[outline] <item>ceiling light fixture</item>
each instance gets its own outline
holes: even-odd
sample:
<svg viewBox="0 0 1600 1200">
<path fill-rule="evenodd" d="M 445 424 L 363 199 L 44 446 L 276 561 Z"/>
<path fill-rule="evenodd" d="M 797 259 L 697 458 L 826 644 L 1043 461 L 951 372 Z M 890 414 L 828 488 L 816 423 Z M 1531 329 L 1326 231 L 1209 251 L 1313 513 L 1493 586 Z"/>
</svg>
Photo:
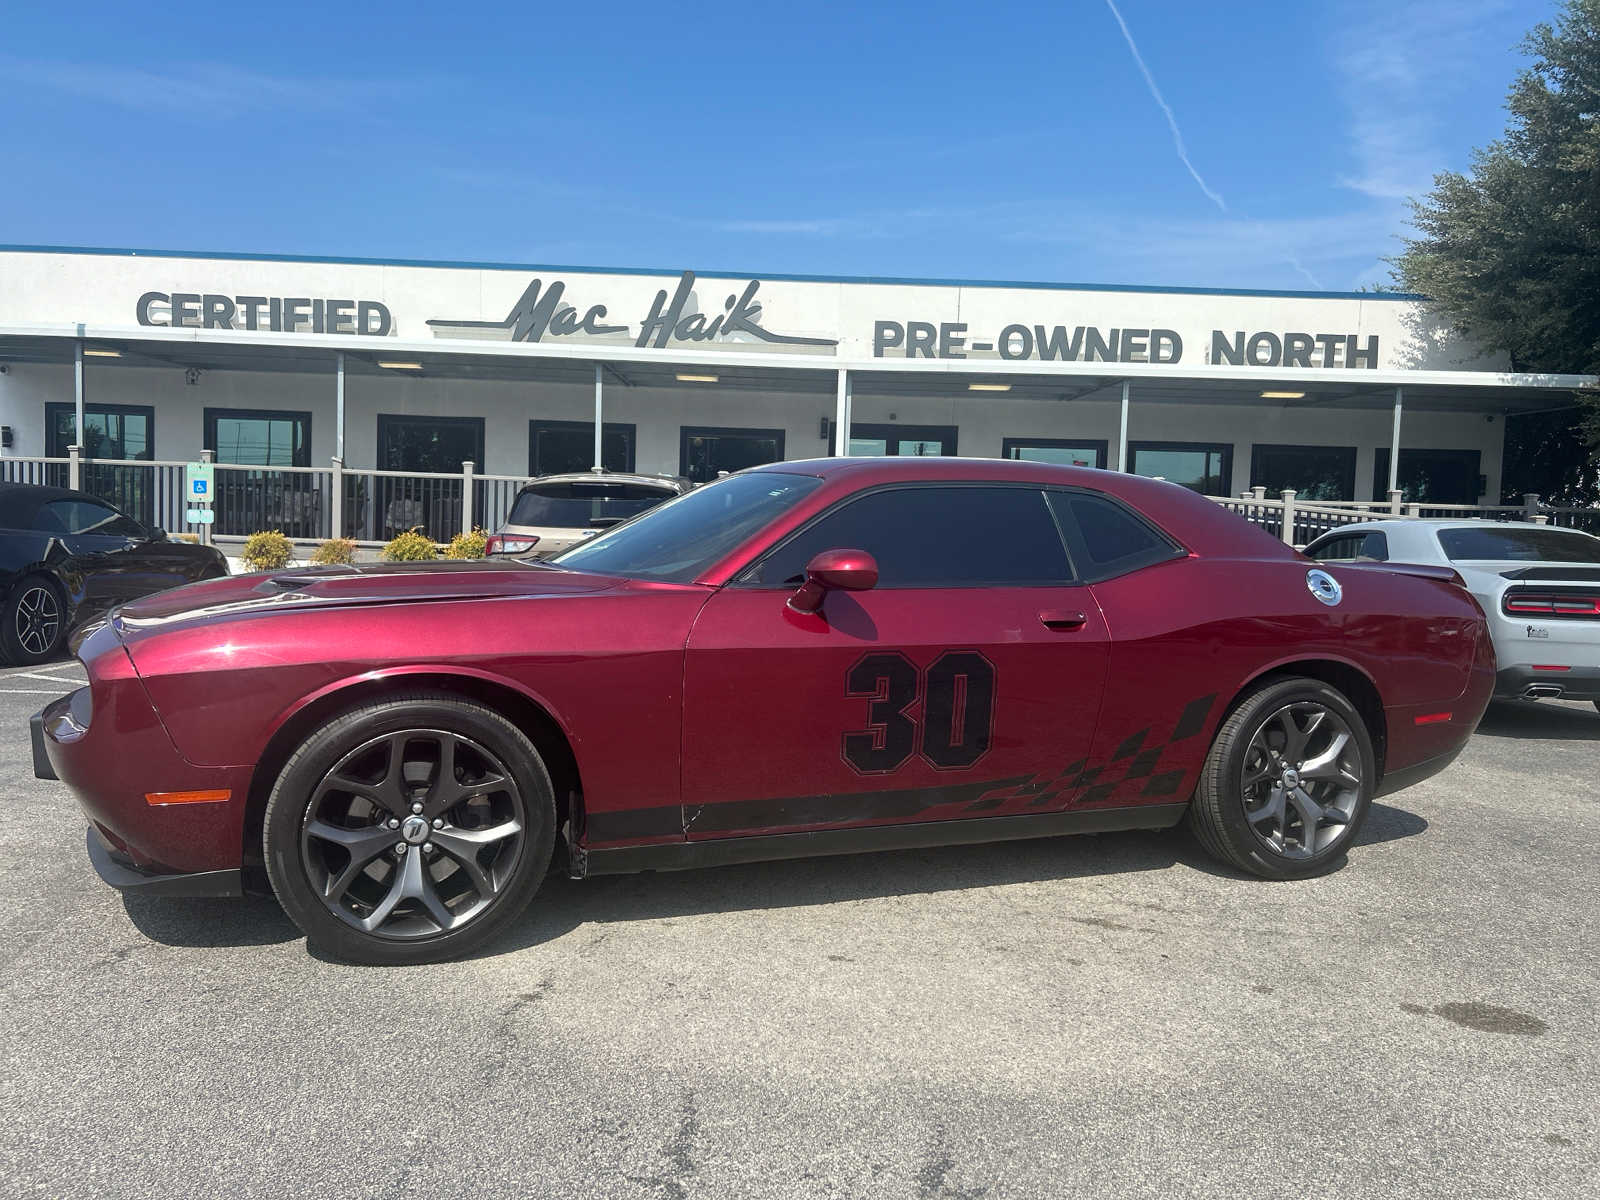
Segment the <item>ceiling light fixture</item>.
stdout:
<svg viewBox="0 0 1600 1200">
<path fill-rule="evenodd" d="M 1008 392 L 1012 389 L 1012 385 L 1008 383 L 1003 384 L 993 383 L 969 383 L 968 387 L 968 391 L 994 392 Z"/>
<path fill-rule="evenodd" d="M 718 375 L 708 374 L 692 374 L 678 373 L 675 378 L 681 382 L 717 383 L 719 379 Z"/>
<path fill-rule="evenodd" d="M 377 365 L 381 368 L 396 370 L 421 370 L 423 365 L 419 362 L 401 361 L 384 361 L 380 360 Z"/>
<path fill-rule="evenodd" d="M 114 349 L 96 348 L 85 348 L 83 352 L 85 356 L 104 357 L 112 358 L 121 357 L 122 352 Z"/>
<path fill-rule="evenodd" d="M 1300 399 L 1306 396 L 1305 391 L 1280 391 L 1268 390 L 1260 392 L 1260 397 L 1264 399 Z"/>
</svg>

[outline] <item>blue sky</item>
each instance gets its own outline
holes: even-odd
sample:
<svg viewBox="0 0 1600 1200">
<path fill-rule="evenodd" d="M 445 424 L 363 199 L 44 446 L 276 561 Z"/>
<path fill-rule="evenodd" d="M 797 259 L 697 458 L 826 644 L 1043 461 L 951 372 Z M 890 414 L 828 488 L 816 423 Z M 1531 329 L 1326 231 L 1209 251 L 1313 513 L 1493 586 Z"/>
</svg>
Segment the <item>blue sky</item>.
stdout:
<svg viewBox="0 0 1600 1200">
<path fill-rule="evenodd" d="M 0 242 L 726 270 L 1344 290 L 1383 278 L 1405 226 L 1405 197 L 1425 190 L 1435 170 L 1465 168 L 1471 148 L 1499 136 L 1522 33 L 1555 12 L 1551 0 L 1318 0 L 1208 4 L 1169 0 L 1088 0 L 990 4 L 853 4 L 253 5 L 15 5 L 0 45 Z"/>
</svg>

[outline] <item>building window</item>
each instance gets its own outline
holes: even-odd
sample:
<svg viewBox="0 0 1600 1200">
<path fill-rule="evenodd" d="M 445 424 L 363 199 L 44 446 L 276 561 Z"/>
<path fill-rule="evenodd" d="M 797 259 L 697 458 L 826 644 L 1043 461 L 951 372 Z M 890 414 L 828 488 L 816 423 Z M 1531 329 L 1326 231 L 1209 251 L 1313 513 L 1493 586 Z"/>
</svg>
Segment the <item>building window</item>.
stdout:
<svg viewBox="0 0 1600 1200">
<path fill-rule="evenodd" d="M 1213 444 L 1145 441 L 1129 443 L 1131 473 L 1163 479 L 1186 487 L 1205 495 L 1228 495 L 1230 491 L 1232 447 L 1226 444 Z"/>
<path fill-rule="evenodd" d="M 1099 468 L 1105 468 L 1108 446 L 1107 440 L 1031 438 L 1003 438 L 1002 457 L 1007 459 Z"/>
<path fill-rule="evenodd" d="M 1486 481 L 1480 471 L 1480 451 L 1474 450 L 1401 449 L 1397 481 L 1405 502 L 1444 504 L 1476 505 L 1486 489 Z M 1376 452 L 1373 491 L 1373 500 L 1387 502 L 1390 455 L 1389 447 L 1381 447 Z"/>
<path fill-rule="evenodd" d="M 1301 500 L 1353 500 L 1355 495 L 1356 448 L 1295 445 L 1275 445 L 1257 444 L 1252 448 L 1250 487 L 1263 487 L 1269 497 L 1275 497 L 1284 489 L 1293 489 Z"/>
<path fill-rule="evenodd" d="M 594 426 L 592 422 L 555 420 L 530 420 L 529 425 L 528 471 L 532 476 L 590 471 L 594 464 Z M 635 424 L 604 422 L 602 436 L 602 465 L 606 471 L 629 472 L 635 471 Z"/>
<path fill-rule="evenodd" d="M 288 466 L 306 467 L 310 465 L 311 413 L 273 410 L 246 410 L 206 408 L 204 412 L 204 443 L 219 463 L 256 465 L 269 467 Z"/>
<path fill-rule="evenodd" d="M 714 480 L 721 473 L 783 460 L 785 435 L 782 429 L 757 429 L 683 426 L 680 433 L 680 473 L 698 484 Z"/>
<path fill-rule="evenodd" d="M 430 474 L 459 475 L 466 460 L 483 467 L 486 422 L 480 418 L 380 414 L 377 419 L 379 469 Z M 364 536 L 384 541 L 407 529 L 419 528 L 435 541 L 446 541 L 463 527 L 463 480 L 372 476 L 372 495 L 354 498 L 360 521 L 369 531 Z M 474 513 L 483 514 L 484 489 L 480 482 L 475 488 Z M 352 497 L 346 492 L 347 525 L 351 524 Z M 348 482 L 363 485 L 367 479 L 359 477 Z"/>
<path fill-rule="evenodd" d="M 151 460 L 154 456 L 154 407 L 85 403 L 82 451 L 86 459 Z M 86 460 L 80 471 L 80 489 L 133 516 L 146 526 L 155 524 L 153 473 L 147 469 Z M 46 404 L 46 452 L 49 457 L 67 457 L 70 446 L 78 441 L 75 404 L 52 402 Z M 51 464 L 44 481 L 62 487 L 69 486 L 69 467 L 64 464 Z"/>
<path fill-rule="evenodd" d="M 957 427 L 901 425 L 897 423 L 881 424 L 852 422 L 849 450 L 850 456 L 950 456 L 956 453 Z"/>
<path fill-rule="evenodd" d="M 153 433 L 154 407 L 87 403 L 84 410 L 83 455 L 89 458 L 149 460 L 154 457 Z M 46 454 L 51 457 L 66 457 L 70 446 L 77 441 L 75 404 L 51 402 L 46 405 L 47 433 Z"/>
</svg>

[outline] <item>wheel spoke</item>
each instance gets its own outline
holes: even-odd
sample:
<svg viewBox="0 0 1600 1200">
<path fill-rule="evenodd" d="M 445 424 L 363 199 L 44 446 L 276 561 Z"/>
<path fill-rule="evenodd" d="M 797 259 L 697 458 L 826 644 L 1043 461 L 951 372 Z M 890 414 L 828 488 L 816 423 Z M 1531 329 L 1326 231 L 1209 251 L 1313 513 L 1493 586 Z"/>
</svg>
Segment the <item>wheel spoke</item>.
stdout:
<svg viewBox="0 0 1600 1200">
<path fill-rule="evenodd" d="M 1253 824 L 1259 824 L 1264 821 L 1271 820 L 1281 822 L 1285 815 L 1285 790 L 1280 784 L 1272 788 L 1267 802 L 1258 809 L 1246 812 L 1247 819 Z"/>
<path fill-rule="evenodd" d="M 1301 843 L 1308 851 L 1315 848 L 1315 836 L 1324 814 L 1324 810 L 1309 794 L 1304 788 L 1297 787 L 1288 792 L 1288 801 L 1300 816 L 1303 824 Z"/>
<path fill-rule="evenodd" d="M 336 899 L 341 897 L 374 859 L 399 840 L 396 833 L 380 826 L 355 829 L 334 826 L 316 819 L 307 825 L 306 832 L 308 836 L 339 845 L 349 853 L 349 862 L 336 875 L 330 874 L 322 890 L 325 898 Z"/>
<path fill-rule="evenodd" d="M 404 859 L 394 870 L 388 891 L 367 917 L 356 921 L 357 926 L 365 932 L 373 932 L 386 920 L 395 908 L 405 896 L 405 880 Z"/>
<path fill-rule="evenodd" d="M 1336 777 L 1341 769 L 1339 760 L 1350 740 L 1351 734 L 1347 731 L 1341 730 L 1333 736 L 1327 749 L 1304 762 L 1299 769 L 1299 774 L 1302 779 L 1320 779 Z"/>
</svg>

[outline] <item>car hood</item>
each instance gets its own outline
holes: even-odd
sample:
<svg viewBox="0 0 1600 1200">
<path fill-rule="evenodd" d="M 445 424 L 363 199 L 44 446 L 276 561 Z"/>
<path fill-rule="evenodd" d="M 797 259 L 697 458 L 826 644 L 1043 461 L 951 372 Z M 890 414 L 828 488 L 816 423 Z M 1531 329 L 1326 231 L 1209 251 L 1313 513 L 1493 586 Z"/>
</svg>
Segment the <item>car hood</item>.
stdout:
<svg viewBox="0 0 1600 1200">
<path fill-rule="evenodd" d="M 395 563 L 296 568 L 242 575 L 175 588 L 124 605 L 114 611 L 110 620 L 121 635 L 176 623 L 266 611 L 297 611 L 309 606 L 318 607 L 430 602 L 591 593 L 617 588 L 623 581 L 615 577 L 585 574 L 511 560 L 487 562 Z"/>
</svg>

